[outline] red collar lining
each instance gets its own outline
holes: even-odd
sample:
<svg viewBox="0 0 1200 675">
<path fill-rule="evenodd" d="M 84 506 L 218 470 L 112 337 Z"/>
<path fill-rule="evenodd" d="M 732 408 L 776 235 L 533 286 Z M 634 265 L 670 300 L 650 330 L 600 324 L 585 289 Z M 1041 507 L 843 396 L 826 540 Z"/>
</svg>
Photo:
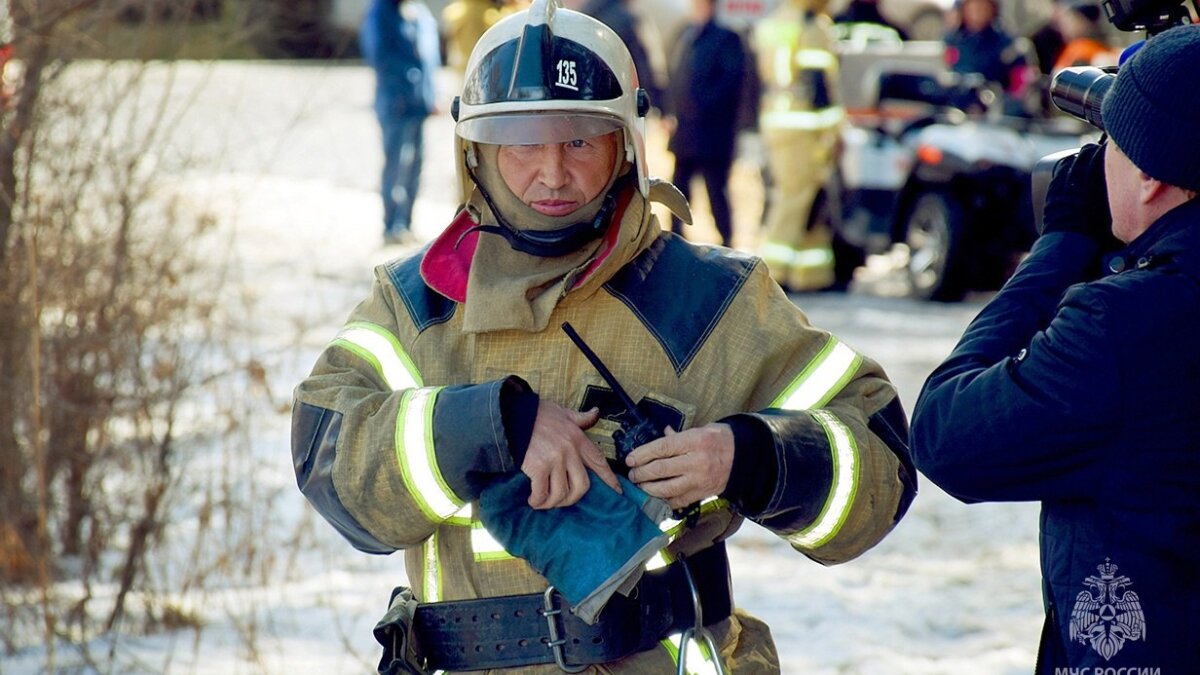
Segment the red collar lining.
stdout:
<svg viewBox="0 0 1200 675">
<path fill-rule="evenodd" d="M 464 208 L 455 217 L 447 228 L 433 242 L 421 261 L 420 269 L 422 277 L 432 289 L 454 301 L 461 303 L 466 301 L 469 271 L 478 243 L 480 231 L 470 229 L 479 225 Z M 604 235 L 602 250 L 577 279 L 573 288 L 581 286 L 613 252 L 619 235 L 621 221 L 632 196 L 631 189 L 620 199 L 611 219 L 611 223 Z"/>
</svg>

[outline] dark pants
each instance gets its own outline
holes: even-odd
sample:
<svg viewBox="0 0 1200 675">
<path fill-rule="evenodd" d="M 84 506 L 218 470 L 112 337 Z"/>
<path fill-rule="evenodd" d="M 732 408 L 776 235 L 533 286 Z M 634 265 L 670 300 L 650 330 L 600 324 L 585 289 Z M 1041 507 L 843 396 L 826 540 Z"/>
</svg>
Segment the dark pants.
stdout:
<svg viewBox="0 0 1200 675">
<path fill-rule="evenodd" d="M 378 118 L 382 129 L 385 160 L 382 174 L 381 189 L 384 211 L 384 234 L 395 234 L 410 229 L 413 205 L 418 191 L 423 151 L 423 130 L 424 116 L 407 116 L 385 117 Z"/>
<path fill-rule="evenodd" d="M 728 198 L 727 184 L 733 160 L 733 157 L 703 158 L 690 158 L 676 156 L 673 182 L 690 202 L 690 180 L 698 172 L 703 179 L 713 218 L 717 229 L 725 246 L 731 246 L 732 238 L 732 230 L 731 213 Z M 682 222 L 672 217 L 672 231 L 682 235 Z"/>
</svg>

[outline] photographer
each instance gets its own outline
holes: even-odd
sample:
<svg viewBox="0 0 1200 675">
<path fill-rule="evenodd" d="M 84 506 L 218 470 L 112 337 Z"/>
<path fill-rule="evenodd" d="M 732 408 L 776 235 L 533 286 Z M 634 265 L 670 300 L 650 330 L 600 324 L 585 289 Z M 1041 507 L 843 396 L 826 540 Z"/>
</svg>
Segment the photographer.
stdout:
<svg viewBox="0 0 1200 675">
<path fill-rule="evenodd" d="M 1200 614 L 1193 606 L 1200 595 L 1200 416 L 1200 351 L 1195 347 L 1200 302 L 1200 71 L 1200 25 L 1174 27 L 1153 37 L 1122 66 L 1101 108 L 1109 143 L 1087 146 L 1056 170 L 1046 203 L 1044 232 L 1016 274 L 971 324 L 952 355 L 928 378 L 912 417 L 912 451 L 919 470 L 962 501 L 1040 501 L 1043 593 L 1047 617 L 1039 651 L 1038 673 L 1054 673 L 1065 667 L 1141 668 L 1164 675 L 1195 672 L 1200 659 Z"/>
</svg>

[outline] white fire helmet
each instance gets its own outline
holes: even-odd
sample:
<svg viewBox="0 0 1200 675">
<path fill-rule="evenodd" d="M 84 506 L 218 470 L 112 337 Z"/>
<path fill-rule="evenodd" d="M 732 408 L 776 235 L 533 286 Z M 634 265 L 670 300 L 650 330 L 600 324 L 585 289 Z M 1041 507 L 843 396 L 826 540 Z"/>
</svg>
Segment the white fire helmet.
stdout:
<svg viewBox="0 0 1200 675">
<path fill-rule="evenodd" d="M 648 95 L 640 86 L 633 61 L 621 38 L 605 24 L 585 14 L 562 8 L 560 0 L 534 0 L 529 9 L 509 15 L 490 28 L 477 42 L 469 58 L 461 96 L 455 98 L 452 108 L 460 152 L 468 152 L 469 142 L 506 145 L 557 143 L 588 138 L 624 129 L 624 158 L 634 165 L 642 195 L 649 195 L 644 146 L 644 118 L 650 106 Z M 464 178 L 464 195 L 469 186 Z"/>
</svg>

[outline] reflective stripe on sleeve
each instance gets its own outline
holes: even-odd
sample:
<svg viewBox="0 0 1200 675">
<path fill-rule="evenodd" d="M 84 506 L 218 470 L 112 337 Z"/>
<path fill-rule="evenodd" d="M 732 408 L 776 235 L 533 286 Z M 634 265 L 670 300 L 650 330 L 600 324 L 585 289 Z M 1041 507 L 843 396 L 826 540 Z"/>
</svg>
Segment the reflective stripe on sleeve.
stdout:
<svg viewBox="0 0 1200 675">
<path fill-rule="evenodd" d="M 806 548 L 817 548 L 836 536 L 845 521 L 853 505 L 859 477 L 859 461 L 857 445 L 852 433 L 837 417 L 827 410 L 812 410 L 812 414 L 825 430 L 832 451 L 833 487 L 819 515 L 809 527 L 788 537 L 789 544 Z"/>
<path fill-rule="evenodd" d="M 397 338 L 384 328 L 375 324 L 364 322 L 354 322 L 345 326 L 330 344 L 341 347 L 357 355 L 370 363 L 388 386 L 395 391 L 421 386 L 422 381 L 416 366 L 401 346 Z"/>
<path fill-rule="evenodd" d="M 437 466 L 432 428 L 433 409 L 440 387 L 410 390 L 403 395 L 396 420 L 395 446 L 402 477 L 418 506 L 431 521 L 439 522 L 454 516 L 465 504 L 449 487 Z"/>
<path fill-rule="evenodd" d="M 821 407 L 836 396 L 857 371 L 862 362 L 862 357 L 831 335 L 829 341 L 791 384 L 771 403 L 770 407 L 792 410 L 807 410 Z"/>
</svg>

